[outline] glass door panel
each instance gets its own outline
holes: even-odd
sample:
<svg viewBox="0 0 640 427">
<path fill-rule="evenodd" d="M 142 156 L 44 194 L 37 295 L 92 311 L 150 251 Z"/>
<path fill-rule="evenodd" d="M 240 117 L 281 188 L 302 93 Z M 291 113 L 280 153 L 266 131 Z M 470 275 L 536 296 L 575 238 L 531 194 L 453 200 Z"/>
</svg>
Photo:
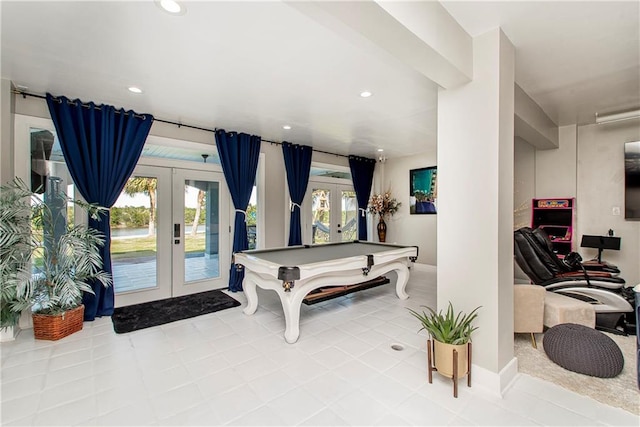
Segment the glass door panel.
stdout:
<svg viewBox="0 0 640 427">
<path fill-rule="evenodd" d="M 257 187 L 258 186 L 254 185 L 252 191 L 249 204 L 247 210 L 247 225 L 248 247 L 249 250 L 256 249 L 257 247 L 257 219 L 258 213 L 257 198 Z"/>
<path fill-rule="evenodd" d="M 221 173 L 201 171 L 175 170 L 174 176 L 173 255 L 173 296 L 226 287 L 230 263 L 229 234 L 226 228 L 221 229 L 221 224 L 229 224 L 229 198 Z"/>
<path fill-rule="evenodd" d="M 191 180 L 185 180 L 184 185 L 184 243 L 184 282 L 189 282 L 219 277 L 220 272 L 219 259 L 219 182 Z"/>
<path fill-rule="evenodd" d="M 156 279 L 155 274 L 157 263 L 157 231 L 155 223 L 157 212 L 156 204 L 157 200 L 156 190 L 157 186 L 157 178 L 150 176 L 135 176 L 129 179 L 115 206 L 111 210 L 111 216 L 110 220 L 112 241 L 111 247 L 115 292 L 125 292 L 156 287 Z"/>
<path fill-rule="evenodd" d="M 111 247 L 114 288 L 116 295 L 116 306 L 128 305 L 158 299 L 171 297 L 169 240 L 170 222 L 170 169 L 147 166 L 138 166 L 127 182 L 119 198 L 111 209 Z"/>
<path fill-rule="evenodd" d="M 341 216 L 339 226 L 340 241 L 352 241 L 357 239 L 357 213 L 358 215 L 357 202 L 355 192 L 353 189 L 343 188 L 340 190 L 341 198 Z"/>
<path fill-rule="evenodd" d="M 320 244 L 332 242 L 331 229 L 331 197 L 332 191 L 328 188 L 312 188 L 311 196 L 312 228 L 312 244 Z"/>
</svg>

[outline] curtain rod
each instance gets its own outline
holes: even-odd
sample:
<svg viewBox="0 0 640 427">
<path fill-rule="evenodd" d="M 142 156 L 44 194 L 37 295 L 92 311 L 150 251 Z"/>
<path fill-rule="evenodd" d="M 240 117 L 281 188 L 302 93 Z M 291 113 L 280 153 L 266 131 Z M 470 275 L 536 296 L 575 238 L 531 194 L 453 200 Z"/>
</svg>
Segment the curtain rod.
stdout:
<svg viewBox="0 0 640 427">
<path fill-rule="evenodd" d="M 216 128 L 212 129 L 191 125 L 176 122 L 162 119 L 154 118 L 154 121 L 172 125 L 176 126 L 179 128 L 183 127 L 202 131 L 215 133 L 218 129 Z M 46 96 L 42 95 L 14 89 L 11 92 L 17 95 L 21 95 L 24 99 L 28 96 L 32 97 L 46 100 Z M 344 157 L 348 158 L 348 155 L 338 154 L 312 148 L 312 150 L 316 152 L 340 157 Z M 261 141 L 264 142 L 277 145 L 282 145 L 282 142 L 267 140 L 261 137 Z M 136 117 L 141 118 L 145 116 L 136 115 Z M 88 106 L 88 104 L 83 104 L 84 106 Z M 99 110 L 101 108 L 97 107 L 95 108 Z M 116 113 L 119 113 L 119 110 L 116 110 Z M 57 96 L 53 98 L 59 99 Z"/>
</svg>

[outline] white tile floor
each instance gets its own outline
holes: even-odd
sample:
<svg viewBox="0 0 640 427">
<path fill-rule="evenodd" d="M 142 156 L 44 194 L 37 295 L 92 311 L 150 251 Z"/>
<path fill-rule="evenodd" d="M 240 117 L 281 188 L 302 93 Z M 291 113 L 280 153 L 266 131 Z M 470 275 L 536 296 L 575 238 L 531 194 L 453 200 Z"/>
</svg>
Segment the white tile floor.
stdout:
<svg viewBox="0 0 640 427">
<path fill-rule="evenodd" d="M 294 345 L 285 344 L 282 334 L 284 327 L 281 306 L 274 292 L 259 291 L 260 307 L 254 316 L 244 316 L 241 307 L 123 335 L 115 335 L 109 317 L 86 323 L 84 330 L 57 342 L 35 341 L 30 330 L 22 331 L 16 341 L 2 344 L 1 425 L 9 425 L 394 425 L 640 425 L 638 417 L 532 377 L 520 374 L 503 399 L 484 393 L 480 387 L 467 388 L 461 380 L 458 399 L 453 399 L 450 381 L 435 375 L 433 384 L 426 383 L 425 336 L 416 333 L 416 323 L 404 308 L 435 303 L 435 273 L 413 271 L 407 290 L 411 297 L 408 301 L 397 300 L 392 284 L 302 309 L 300 340 Z M 404 351 L 391 350 L 391 343 L 403 343 Z"/>
</svg>

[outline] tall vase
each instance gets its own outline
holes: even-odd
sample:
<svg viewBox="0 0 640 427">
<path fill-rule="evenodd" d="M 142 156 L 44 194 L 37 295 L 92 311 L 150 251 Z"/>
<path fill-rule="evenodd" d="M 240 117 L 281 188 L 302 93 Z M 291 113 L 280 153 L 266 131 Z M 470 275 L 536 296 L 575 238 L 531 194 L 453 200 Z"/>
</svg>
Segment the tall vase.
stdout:
<svg viewBox="0 0 640 427">
<path fill-rule="evenodd" d="M 378 238 L 379 242 L 385 242 L 386 240 L 386 233 L 387 227 L 386 229 L 386 224 L 382 216 L 381 216 L 379 220 L 379 222 L 377 226 Z"/>
</svg>

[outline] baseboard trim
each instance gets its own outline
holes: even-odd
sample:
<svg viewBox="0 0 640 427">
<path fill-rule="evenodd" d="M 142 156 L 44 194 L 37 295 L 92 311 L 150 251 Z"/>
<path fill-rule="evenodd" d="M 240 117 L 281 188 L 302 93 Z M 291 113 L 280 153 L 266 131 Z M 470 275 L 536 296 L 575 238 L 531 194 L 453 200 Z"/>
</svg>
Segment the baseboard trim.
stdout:
<svg viewBox="0 0 640 427">
<path fill-rule="evenodd" d="M 415 271 L 427 272 L 431 272 L 435 273 L 437 270 L 437 266 L 428 264 L 418 263 L 414 263 L 412 267 Z"/>
<path fill-rule="evenodd" d="M 518 373 L 517 366 L 517 358 L 514 357 L 499 373 L 496 373 L 474 364 L 472 366 L 472 386 L 477 386 L 482 388 L 491 394 L 500 398 L 504 395 L 504 394 L 512 385 L 515 380 Z"/>
</svg>

